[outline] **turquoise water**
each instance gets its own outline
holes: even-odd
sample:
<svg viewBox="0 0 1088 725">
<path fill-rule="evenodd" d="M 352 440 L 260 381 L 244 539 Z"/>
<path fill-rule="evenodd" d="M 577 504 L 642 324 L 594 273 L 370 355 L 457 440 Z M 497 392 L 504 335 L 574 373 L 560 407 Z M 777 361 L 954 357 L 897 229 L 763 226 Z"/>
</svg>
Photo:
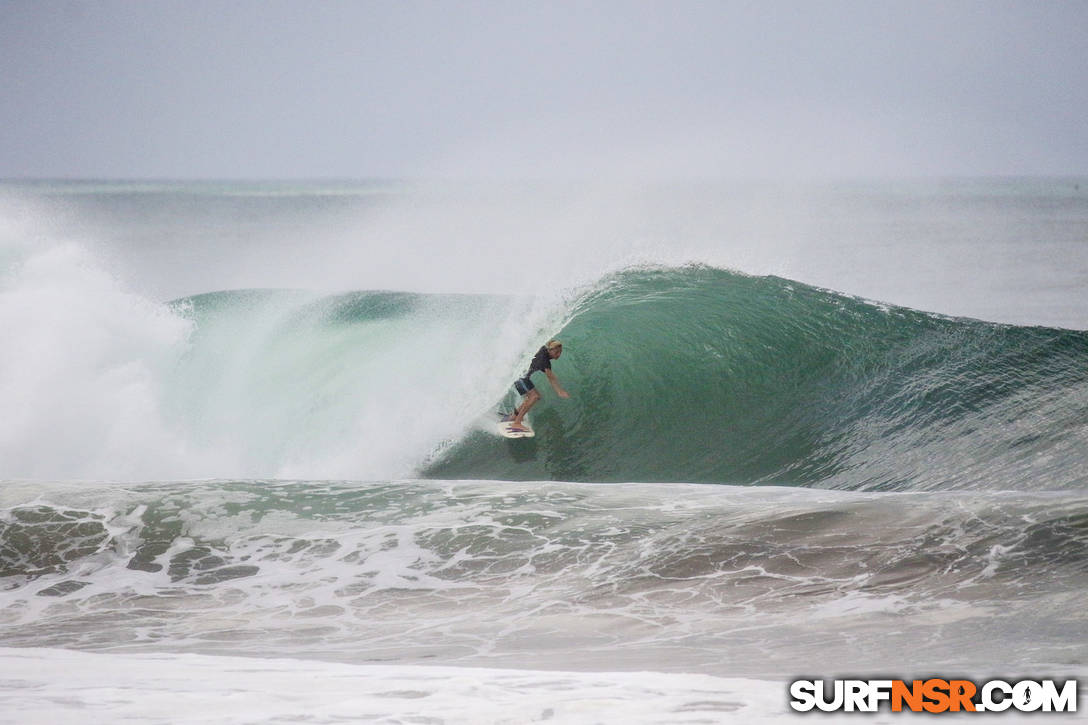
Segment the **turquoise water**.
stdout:
<svg viewBox="0 0 1088 725">
<path fill-rule="evenodd" d="M 1082 488 L 1088 480 L 1078 436 L 1088 395 L 1088 334 L 1041 327 L 1019 327 L 943 317 L 869 302 L 773 277 L 754 278 L 714 268 L 634 270 L 614 276 L 576 303 L 560 334 L 572 352 L 561 361 L 565 380 L 581 394 L 569 404 L 551 406 L 536 417 L 540 439 L 519 447 L 478 433 L 427 469 L 428 474 L 444 477 L 775 484 L 875 490 Z"/>
</svg>

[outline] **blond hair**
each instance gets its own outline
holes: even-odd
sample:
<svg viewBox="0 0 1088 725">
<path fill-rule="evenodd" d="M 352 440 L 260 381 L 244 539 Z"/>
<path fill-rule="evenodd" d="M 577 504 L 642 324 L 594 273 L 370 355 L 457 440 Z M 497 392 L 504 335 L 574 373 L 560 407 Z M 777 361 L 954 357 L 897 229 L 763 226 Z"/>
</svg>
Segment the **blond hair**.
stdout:
<svg viewBox="0 0 1088 725">
<path fill-rule="evenodd" d="M 552 350 L 557 348 L 562 350 L 563 345 L 559 340 L 553 339 L 548 341 L 545 346 L 548 350 Z"/>
</svg>

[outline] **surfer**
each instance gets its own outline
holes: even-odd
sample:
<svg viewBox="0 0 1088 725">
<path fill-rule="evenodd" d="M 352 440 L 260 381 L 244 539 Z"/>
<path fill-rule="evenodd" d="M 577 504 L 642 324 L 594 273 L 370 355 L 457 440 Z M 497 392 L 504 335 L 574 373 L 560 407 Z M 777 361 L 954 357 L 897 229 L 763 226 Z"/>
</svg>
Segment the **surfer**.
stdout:
<svg viewBox="0 0 1088 725">
<path fill-rule="evenodd" d="M 522 425 L 523 419 L 536 402 L 541 399 L 541 395 L 532 382 L 531 377 L 535 372 L 544 372 L 557 395 L 561 398 L 565 399 L 570 397 L 568 392 L 563 389 L 551 368 L 552 360 L 558 359 L 562 353 L 562 343 L 553 339 L 540 348 L 533 358 L 526 374 L 514 382 L 513 386 L 523 398 L 521 404 L 516 408 L 509 425 L 516 430 L 526 430 Z"/>
</svg>

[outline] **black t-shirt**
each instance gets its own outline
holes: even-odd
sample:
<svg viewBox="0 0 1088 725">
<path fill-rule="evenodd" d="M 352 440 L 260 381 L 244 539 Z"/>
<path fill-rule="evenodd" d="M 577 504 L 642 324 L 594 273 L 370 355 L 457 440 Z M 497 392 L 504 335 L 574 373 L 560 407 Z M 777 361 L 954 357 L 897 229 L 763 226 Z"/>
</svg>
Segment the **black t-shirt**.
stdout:
<svg viewBox="0 0 1088 725">
<path fill-rule="evenodd" d="M 535 372 L 547 370 L 551 370 L 551 359 L 548 351 L 546 347 L 541 347 L 533 358 L 528 371 L 524 377 L 529 378 Z"/>
</svg>

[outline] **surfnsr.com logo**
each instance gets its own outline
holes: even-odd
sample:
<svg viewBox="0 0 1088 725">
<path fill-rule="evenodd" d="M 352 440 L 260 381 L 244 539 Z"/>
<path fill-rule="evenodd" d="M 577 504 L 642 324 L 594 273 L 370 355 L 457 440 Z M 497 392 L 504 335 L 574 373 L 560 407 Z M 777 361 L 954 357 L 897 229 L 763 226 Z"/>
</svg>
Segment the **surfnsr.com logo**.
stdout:
<svg viewBox="0 0 1088 725">
<path fill-rule="evenodd" d="M 931 678 L 926 680 L 852 679 L 835 680 L 829 683 L 822 680 L 795 680 L 789 687 L 790 705 L 793 710 L 801 712 L 816 710 L 827 712 L 876 712 L 886 704 L 893 713 L 905 711 L 934 713 L 957 712 L 1003 712 L 1011 709 L 1022 712 L 1077 712 L 1077 680 L 1025 680 L 1013 682 L 993 680 L 978 684 L 968 680 Z"/>
</svg>

